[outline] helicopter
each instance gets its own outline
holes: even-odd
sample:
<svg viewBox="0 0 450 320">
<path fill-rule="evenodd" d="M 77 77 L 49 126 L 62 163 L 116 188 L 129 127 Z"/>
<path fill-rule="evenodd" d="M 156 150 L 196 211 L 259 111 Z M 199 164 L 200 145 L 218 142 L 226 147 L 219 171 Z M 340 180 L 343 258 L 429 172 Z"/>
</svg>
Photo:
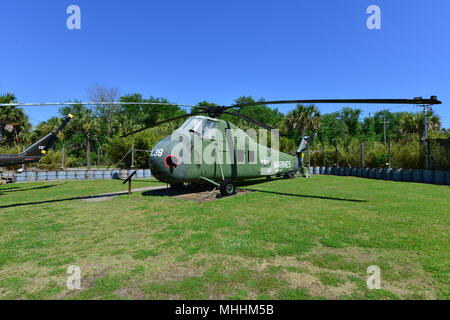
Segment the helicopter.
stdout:
<svg viewBox="0 0 450 320">
<path fill-rule="evenodd" d="M 230 122 L 219 118 L 224 114 L 235 116 L 271 132 L 275 138 L 280 134 L 275 128 L 236 111 L 237 108 L 254 106 L 260 104 L 268 105 L 306 103 L 329 103 L 338 104 L 342 103 L 357 104 L 399 104 L 432 105 L 443 103 L 435 96 L 431 96 L 429 100 L 420 97 L 411 99 L 322 99 L 265 101 L 224 106 L 208 105 L 199 106 L 176 104 L 163 104 L 182 107 L 195 108 L 190 113 L 157 122 L 126 134 L 121 137 L 126 137 L 165 123 L 186 118 L 185 122 L 169 136 L 165 137 L 154 146 L 149 155 L 152 174 L 157 180 L 168 183 L 174 189 L 183 187 L 185 183 L 192 185 L 206 183 L 213 185 L 220 190 L 221 196 L 230 196 L 236 194 L 236 182 L 242 180 L 263 177 L 270 178 L 274 176 L 293 177 L 296 172 L 306 172 L 303 164 L 304 154 L 315 136 L 303 137 L 294 156 L 256 142 L 254 138 Z M 81 103 L 10 104 L 5 105 L 16 106 L 80 105 L 93 105 L 110 104 L 127 105 L 161 105 L 161 103 L 131 102 L 85 102 Z"/>
<path fill-rule="evenodd" d="M 69 114 L 64 119 L 58 128 L 25 149 L 22 153 L 18 154 L 0 154 L 0 166 L 7 166 L 19 164 L 24 164 L 38 162 L 45 156 L 50 148 L 52 148 L 56 141 L 58 134 L 66 127 L 69 122 L 73 117 L 73 115 Z"/>
</svg>

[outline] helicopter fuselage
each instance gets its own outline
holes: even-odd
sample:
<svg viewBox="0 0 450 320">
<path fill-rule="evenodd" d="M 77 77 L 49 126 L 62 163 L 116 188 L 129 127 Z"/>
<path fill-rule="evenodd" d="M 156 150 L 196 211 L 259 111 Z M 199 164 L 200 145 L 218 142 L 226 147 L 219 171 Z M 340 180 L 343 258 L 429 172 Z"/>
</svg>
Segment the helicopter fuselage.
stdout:
<svg viewBox="0 0 450 320">
<path fill-rule="evenodd" d="M 150 155 L 150 166 L 153 176 L 159 180 L 170 184 L 185 183 L 183 182 L 196 183 L 202 181 L 221 181 L 227 179 L 234 181 L 259 177 L 281 175 L 293 173 L 299 170 L 298 158 L 279 151 L 257 142 L 245 132 L 233 124 L 225 120 L 199 116 L 190 118 L 177 130 L 171 136 L 167 136 L 156 144 Z"/>
</svg>

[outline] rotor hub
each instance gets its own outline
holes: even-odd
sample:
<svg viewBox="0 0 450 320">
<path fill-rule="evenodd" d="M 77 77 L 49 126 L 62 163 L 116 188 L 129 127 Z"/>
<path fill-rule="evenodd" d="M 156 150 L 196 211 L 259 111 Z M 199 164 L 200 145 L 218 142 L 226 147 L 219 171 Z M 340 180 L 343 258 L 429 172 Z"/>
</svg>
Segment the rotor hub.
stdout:
<svg viewBox="0 0 450 320">
<path fill-rule="evenodd" d="M 207 113 L 209 117 L 213 118 L 217 118 L 221 116 L 224 112 L 226 109 L 226 107 L 222 106 L 207 106 L 209 107 L 205 107 L 205 112 Z"/>
</svg>

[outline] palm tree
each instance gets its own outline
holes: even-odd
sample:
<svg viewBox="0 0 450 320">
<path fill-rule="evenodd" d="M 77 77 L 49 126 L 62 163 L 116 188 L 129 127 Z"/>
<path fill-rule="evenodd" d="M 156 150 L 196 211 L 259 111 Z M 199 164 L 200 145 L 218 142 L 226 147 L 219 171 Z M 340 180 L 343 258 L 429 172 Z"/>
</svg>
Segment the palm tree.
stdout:
<svg viewBox="0 0 450 320">
<path fill-rule="evenodd" d="M 319 129 L 320 125 L 320 120 L 321 116 L 319 111 L 315 105 L 303 106 L 305 105 L 298 104 L 295 109 L 287 114 L 286 121 L 286 125 L 288 130 L 300 130 L 301 134 L 301 137 L 305 136 L 307 130 L 311 130 L 315 132 Z"/>
<path fill-rule="evenodd" d="M 90 169 L 91 165 L 91 160 L 90 156 L 91 150 L 91 142 L 100 132 L 101 122 L 92 109 L 84 107 L 83 105 L 75 105 L 68 107 L 64 107 L 59 110 L 62 115 L 70 114 L 68 113 L 75 115 L 71 122 L 65 130 L 65 137 L 74 138 L 81 133 L 83 138 L 86 149 L 86 160 L 87 168 Z"/>
<path fill-rule="evenodd" d="M 408 113 L 401 114 L 400 119 L 400 125 L 402 133 L 406 136 L 416 135 L 420 137 L 424 136 L 424 117 L 423 113 Z M 440 117 L 431 110 L 427 112 L 427 130 L 431 132 L 432 131 L 439 131 L 441 127 Z"/>
<path fill-rule="evenodd" d="M 28 118 L 24 113 L 23 109 L 12 106 L 2 107 L 0 110 L 0 144 L 6 139 L 6 143 L 11 147 L 15 144 L 19 144 L 23 142 L 28 142 L 27 140 L 28 134 L 31 128 Z M 0 103 L 4 104 L 7 103 L 12 103 L 16 101 L 15 94 L 7 93 L 0 96 Z"/>
</svg>

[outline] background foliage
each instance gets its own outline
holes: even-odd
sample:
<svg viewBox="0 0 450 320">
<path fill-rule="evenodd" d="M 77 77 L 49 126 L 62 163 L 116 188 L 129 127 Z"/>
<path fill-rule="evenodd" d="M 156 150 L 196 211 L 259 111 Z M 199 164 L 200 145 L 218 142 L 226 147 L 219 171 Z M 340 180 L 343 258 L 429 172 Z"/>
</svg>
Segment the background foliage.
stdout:
<svg viewBox="0 0 450 320">
<path fill-rule="evenodd" d="M 136 93 L 119 96 L 119 89 L 97 86 L 88 90 L 90 100 L 97 102 L 113 101 L 130 102 L 151 102 L 157 105 L 101 105 L 90 107 L 79 105 L 60 108 L 60 117 L 53 117 L 39 124 L 33 128 L 23 110 L 17 107 L 4 107 L 0 109 L 0 153 L 18 153 L 25 147 L 58 127 L 63 117 L 69 113 L 76 115 L 61 134 L 54 150 L 39 164 L 40 168 L 59 168 L 61 163 L 61 152 L 64 145 L 66 158 L 65 165 L 79 167 L 90 165 L 103 167 L 116 164 L 133 147 L 142 150 L 151 150 L 158 140 L 168 135 L 181 124 L 183 120 L 170 122 L 126 138 L 119 138 L 124 134 L 162 120 L 196 111 L 175 106 L 166 98 L 152 96 L 145 98 L 141 93 Z M 301 136 L 317 133 L 309 160 L 314 166 L 346 165 L 346 161 L 353 166 L 361 166 L 361 144 L 364 143 L 365 153 L 365 165 L 371 167 L 386 167 L 389 160 L 389 142 L 391 167 L 421 168 L 423 164 L 423 148 L 420 142 L 424 132 L 424 117 L 422 113 L 404 112 L 393 112 L 389 110 L 381 110 L 370 116 L 363 117 L 361 109 L 343 107 L 340 111 L 325 114 L 321 114 L 315 105 L 298 105 L 286 115 L 265 105 L 263 99 L 256 100 L 250 96 L 242 96 L 235 100 L 235 104 L 256 103 L 255 106 L 238 108 L 239 112 L 277 128 L 286 135 L 280 141 L 281 152 L 295 152 Z M 450 139 L 450 130 L 442 128 L 439 116 L 433 110 L 427 113 L 429 138 Z M 432 143 L 432 165 L 439 169 L 450 169 L 449 149 L 446 145 Z M 229 121 L 244 129 L 251 128 L 255 126 L 239 118 L 223 114 L 222 119 Z M 148 153 L 135 153 L 135 167 L 148 168 Z M 0 103 L 8 103 L 16 101 L 14 94 L 7 93 L 0 96 Z M 119 166 L 131 167 L 131 156 L 127 156 Z M 214 105 L 214 102 L 202 101 L 198 105 Z M 335 152 L 337 148 L 347 161 Z"/>
</svg>

